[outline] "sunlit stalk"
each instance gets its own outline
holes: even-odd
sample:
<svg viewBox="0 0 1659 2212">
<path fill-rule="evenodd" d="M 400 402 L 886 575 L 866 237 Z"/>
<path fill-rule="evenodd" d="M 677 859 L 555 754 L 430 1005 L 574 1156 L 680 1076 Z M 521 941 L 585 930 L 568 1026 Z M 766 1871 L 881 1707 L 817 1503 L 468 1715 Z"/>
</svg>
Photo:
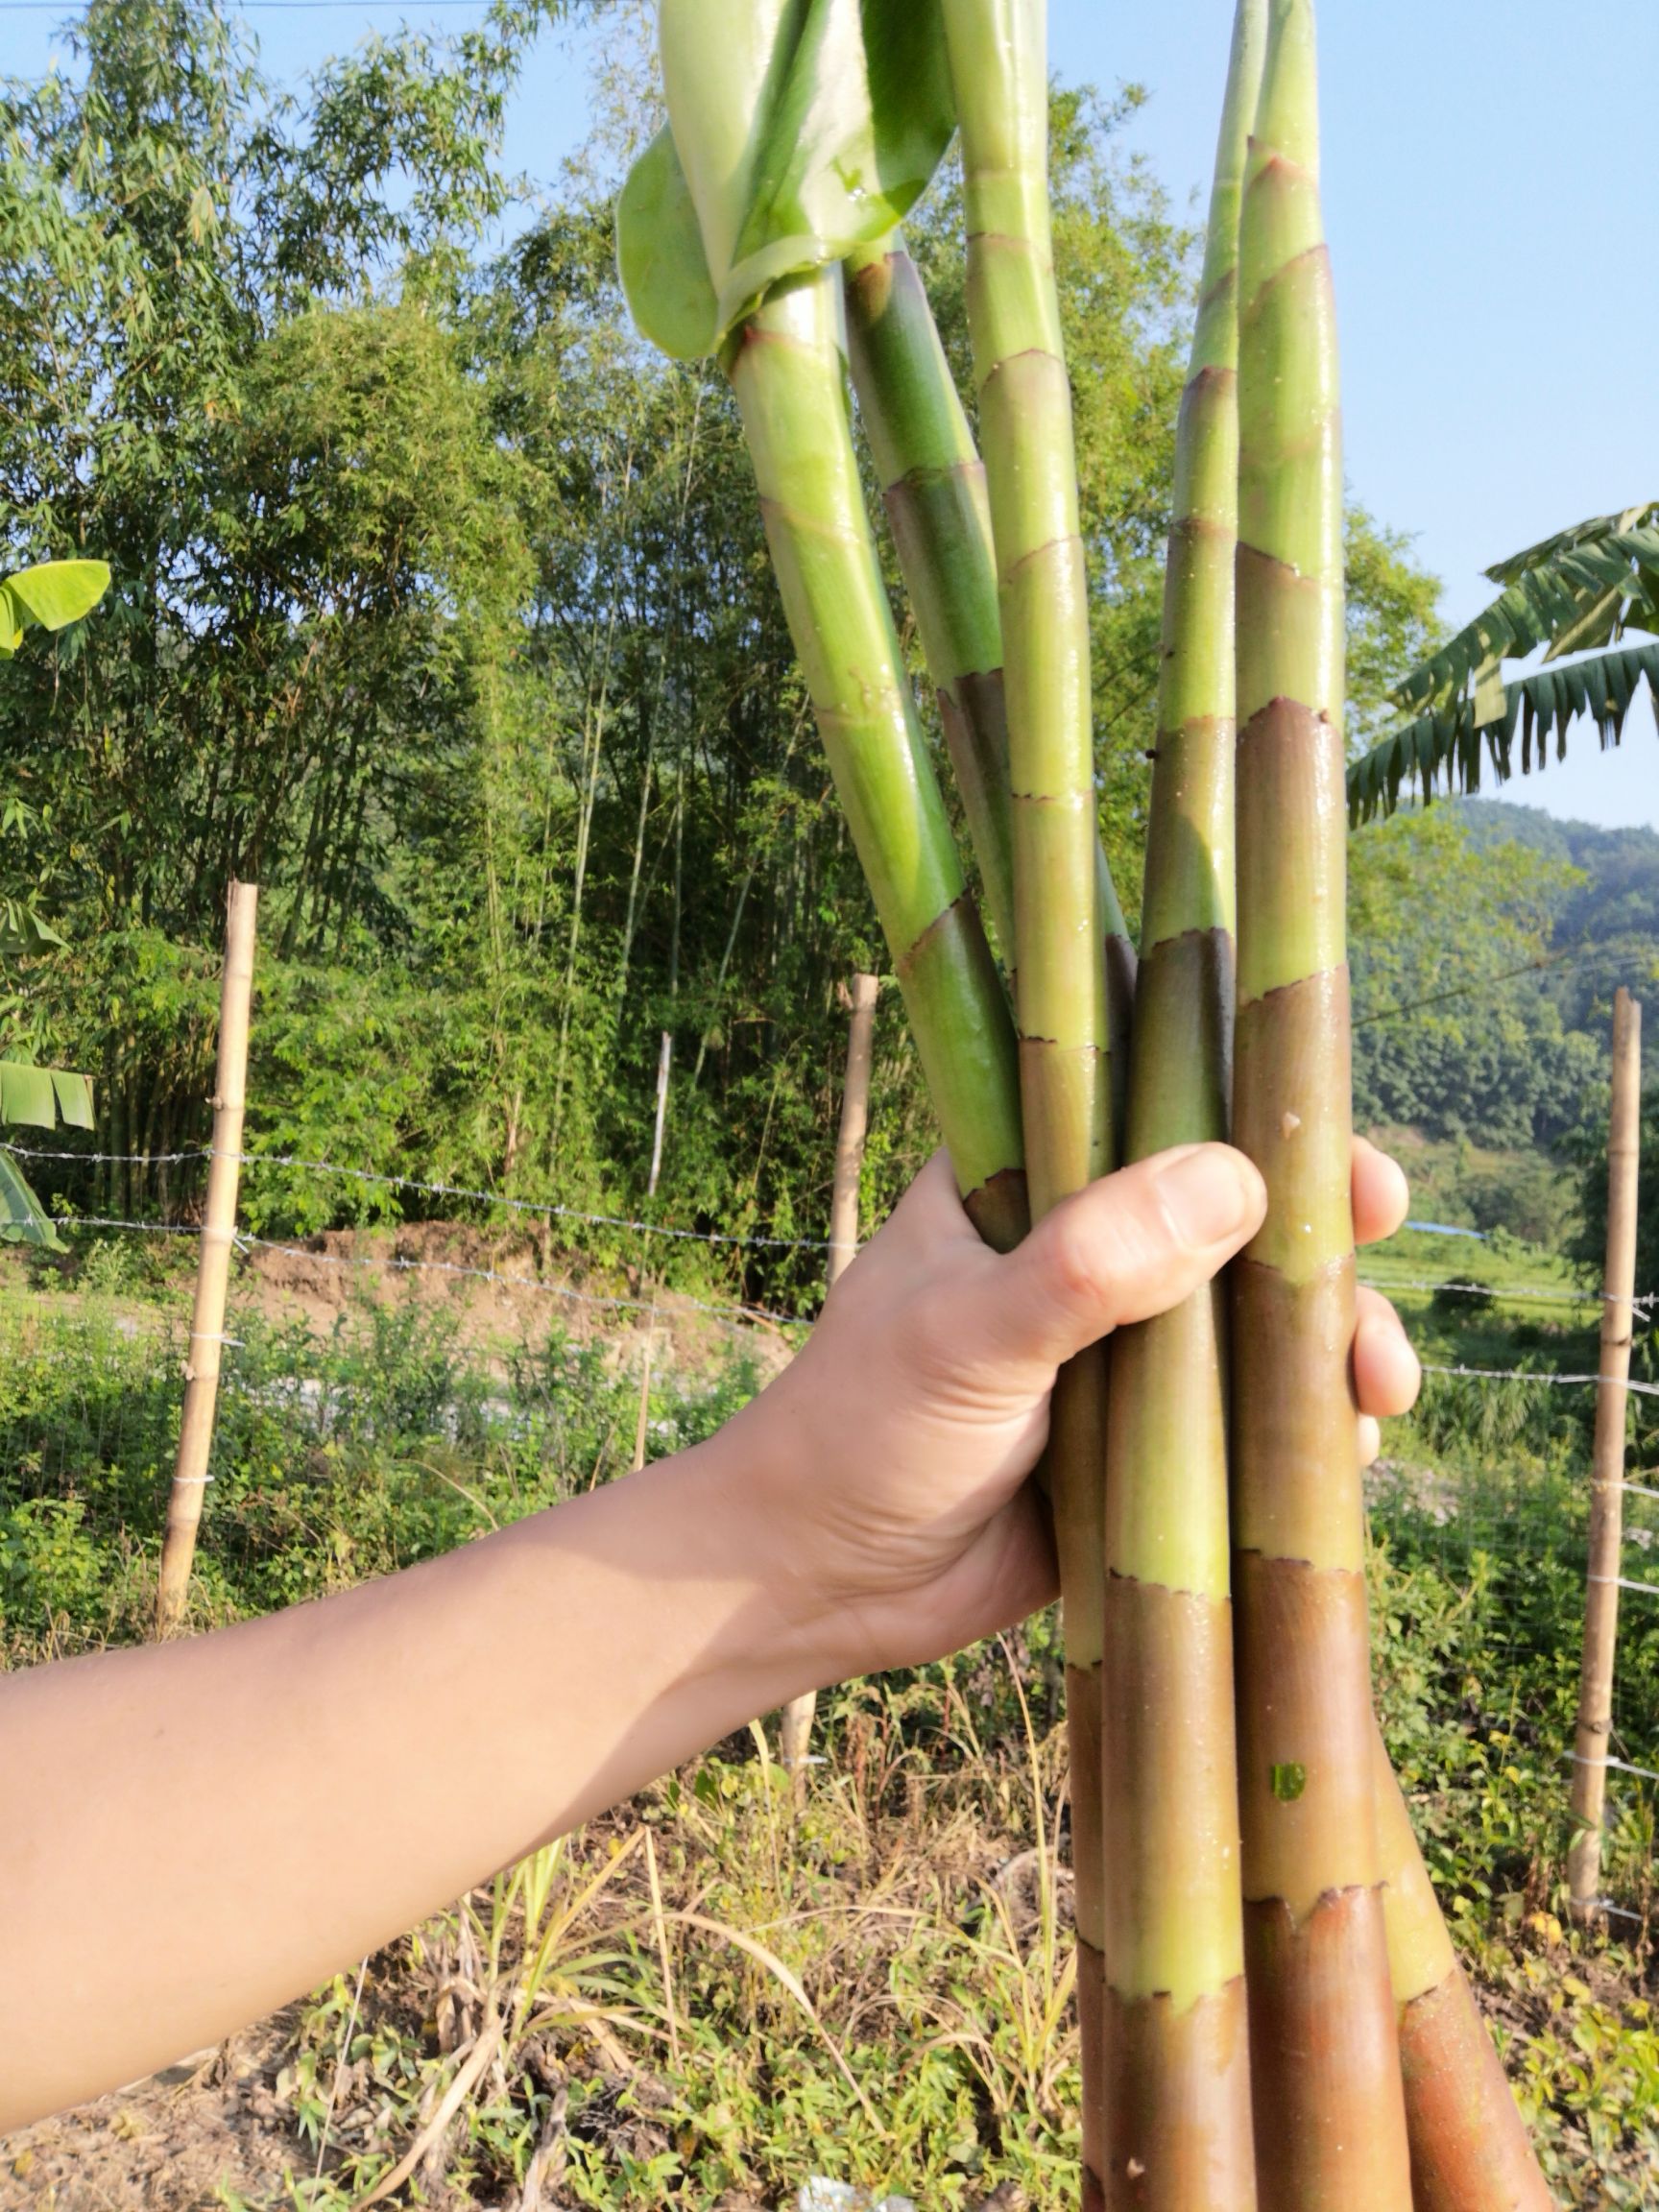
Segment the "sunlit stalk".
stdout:
<svg viewBox="0 0 1659 2212">
<path fill-rule="evenodd" d="M 1238 707 L 1238 979 L 1234 1135 L 1266 1177 L 1265 1224 L 1234 1268 L 1234 1563 L 1246 1949 L 1260 2201 L 1276 2212 L 1407 2212 L 1411 2190 L 1373 1802 L 1372 1734 L 1362 1517 L 1350 1366 L 1356 1307 L 1351 1199 L 1349 995 L 1344 936 L 1342 495 L 1334 322 L 1319 200 L 1315 43 L 1310 0 L 1271 0 L 1267 55 L 1241 213 Z"/>
<path fill-rule="evenodd" d="M 1246 2212 L 1255 2202 L 1240 1886 L 1230 1581 L 1224 1312 L 1219 1285 L 1156 1320 L 1118 1332 L 1112 1348 L 1106 1527 L 1104 1731 L 1107 2200 L 1173 2212 Z M 1126 1146 L 1132 1160 L 1175 1143 L 1225 1140 L 1229 1130 L 1234 975 L 1234 574 L 1238 518 L 1237 289 L 1240 190 L 1263 61 L 1266 0 L 1239 0 L 1217 156 L 1198 318 L 1179 422 Z"/>
<path fill-rule="evenodd" d="M 779 286 L 740 328 L 725 354 L 755 468 L 774 565 L 821 737 L 889 946 L 929 1090 L 968 1208 L 988 1240 L 1003 1249 L 1019 1238 L 1025 1219 L 1013 1039 L 1004 994 L 969 894 L 902 661 L 858 477 L 846 399 L 838 275 L 824 270 Z"/>
<path fill-rule="evenodd" d="M 1047 179 L 1048 95 L 1044 0 L 945 0 L 947 41 L 962 147 L 968 239 L 967 305 L 995 547 L 1006 685 L 1022 1101 L 1033 1217 L 1111 1166 L 1113 1127 L 1091 719 L 1090 636 L 1070 395 L 1052 266 Z M 1104 1358 L 1094 1349 L 1063 1369 L 1054 1393 L 1048 1458 L 1065 1621 L 1082 2057 L 1084 2202 L 1100 2202 L 1103 2177 L 1100 1672 L 1103 1616 Z"/>
</svg>

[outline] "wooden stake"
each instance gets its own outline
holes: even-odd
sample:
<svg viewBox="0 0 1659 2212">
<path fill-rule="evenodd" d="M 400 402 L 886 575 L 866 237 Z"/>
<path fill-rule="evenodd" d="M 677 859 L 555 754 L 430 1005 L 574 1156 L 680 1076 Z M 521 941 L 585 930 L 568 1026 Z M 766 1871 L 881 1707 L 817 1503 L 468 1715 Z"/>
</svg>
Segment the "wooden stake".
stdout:
<svg viewBox="0 0 1659 2212">
<path fill-rule="evenodd" d="M 645 1466 L 649 1430 L 649 1398 L 652 1376 L 656 1310 L 653 1297 L 647 1316 L 643 1356 L 637 1407 L 635 1443 L 631 1467 L 633 1472 L 639 1472 Z"/>
<path fill-rule="evenodd" d="M 1582 1668 L 1572 1796 L 1575 1832 L 1568 1859 L 1572 1916 L 1582 1923 L 1594 1919 L 1600 1880 L 1604 1808 L 1619 1605 L 1628 1376 L 1632 1342 L 1641 1102 L 1641 1005 L 1622 987 L 1615 998 L 1607 1234 Z"/>
<path fill-rule="evenodd" d="M 847 1064 L 833 1176 L 827 1282 L 830 1288 L 855 1256 L 858 1242 L 860 1178 L 868 1123 L 868 1103 L 873 1066 L 874 1027 L 879 979 L 872 974 L 854 974 L 850 995 L 843 992 L 843 1001 L 851 1010 Z"/>
<path fill-rule="evenodd" d="M 855 974 L 850 995 L 843 990 L 843 1000 L 851 1009 L 848 1053 L 833 1178 L 827 1281 L 830 1289 L 857 1253 L 860 1178 L 868 1123 L 869 1094 L 873 1066 L 874 1024 L 879 983 L 875 974 Z M 809 1690 L 784 1708 L 781 1731 L 781 1762 L 790 1775 L 797 1804 L 804 1797 L 810 1735 L 817 1695 Z"/>
<path fill-rule="evenodd" d="M 258 886 L 232 881 L 228 886 L 226 952 L 222 984 L 214 1118 L 205 1213 L 201 1234 L 198 1274 L 185 1371 L 186 1385 L 177 1460 L 170 1493 L 157 1595 L 155 1634 L 163 1639 L 178 1632 L 183 1619 L 208 1467 L 221 1362 L 230 1253 L 234 1239 L 246 1093 L 246 1077 Z"/>
</svg>

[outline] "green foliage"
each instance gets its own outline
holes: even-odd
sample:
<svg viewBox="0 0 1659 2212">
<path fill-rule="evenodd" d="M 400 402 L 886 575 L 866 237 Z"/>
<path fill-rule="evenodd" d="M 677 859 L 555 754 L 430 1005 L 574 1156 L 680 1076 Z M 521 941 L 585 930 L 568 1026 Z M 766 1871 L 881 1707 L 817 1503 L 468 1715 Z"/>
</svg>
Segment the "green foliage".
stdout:
<svg viewBox="0 0 1659 2212">
<path fill-rule="evenodd" d="M 1346 734 L 1350 753 L 1366 746 L 1395 714 L 1391 693 L 1401 668 L 1415 665 L 1441 637 L 1440 581 L 1416 565 L 1409 535 L 1382 525 L 1363 508 L 1350 503 L 1346 519 L 1345 552 L 1347 684 Z"/>
<path fill-rule="evenodd" d="M 95 560 L 37 563 L 0 581 L 0 661 L 12 659 L 31 626 L 60 632 L 89 613 L 110 582 L 108 565 Z M 85 1130 L 94 1127 L 91 1088 L 84 1075 L 0 1059 L 0 1123 L 18 1122 L 54 1130 L 59 1120 Z M 0 1240 L 60 1250 L 61 1243 L 28 1184 L 11 1158 L 0 1157 Z M 62 942 L 20 896 L 12 895 L 0 912 L 0 950 L 43 950 Z M 29 819 L 29 810 L 12 802 L 7 808 L 8 826 L 16 827 Z"/>
<path fill-rule="evenodd" d="M 1355 1109 L 1362 1124 L 1410 1124 L 1434 1137 L 1466 1135 L 1496 1145 L 1548 1144 L 1576 1123 L 1603 1055 L 1595 1040 L 1566 1027 L 1559 1007 L 1523 971 L 1546 955 L 1559 907 L 1578 880 L 1570 867 L 1519 843 L 1472 840 L 1462 810 L 1404 813 L 1355 837 L 1350 854 L 1350 928 L 1355 995 Z M 1456 948 L 1457 967 L 1449 974 L 1448 947 Z"/>
<path fill-rule="evenodd" d="M 1498 599 L 1393 685 L 1393 703 L 1412 717 L 1383 735 L 1349 771 L 1349 804 L 1359 819 L 1393 810 L 1402 788 L 1415 776 L 1425 803 L 1442 772 L 1449 787 L 1479 790 L 1484 753 L 1501 783 L 1514 772 L 1514 739 L 1521 733 L 1521 773 L 1545 764 L 1551 735 L 1564 757 L 1568 727 L 1583 715 L 1595 720 L 1603 748 L 1619 742 L 1630 708 L 1644 682 L 1659 706 L 1659 643 L 1608 651 L 1627 630 L 1659 632 L 1659 504 L 1645 503 L 1614 515 L 1592 518 L 1494 565 L 1486 575 L 1503 588 Z M 1526 659 L 1542 646 L 1547 663 L 1576 653 L 1594 656 L 1504 685 L 1503 661 Z"/>
<path fill-rule="evenodd" d="M 234 1306 L 227 1329 L 239 1342 L 220 1398 L 214 1444 L 214 1494 L 196 1567 L 199 1619 L 222 1623 L 271 1609 L 451 1550 L 468 1537 L 579 1492 L 629 1464 L 638 1387 L 593 1348 L 555 1333 L 500 1348 L 496 1372 L 462 1349 L 453 1320 L 441 1310 L 367 1304 L 346 1308 L 326 1338 Z M 143 1281 L 92 1265 L 84 1279 L 94 1296 L 56 1313 L 49 1297 L 0 1309 L 6 1355 L 0 1396 L 0 1540 L 4 1577 L 0 1645 L 12 1658 L 144 1637 L 177 1439 L 183 1346 L 175 1327 L 132 1301 Z M 664 1376 L 652 1400 L 651 1457 L 701 1442 L 755 1391 L 755 1372 L 737 1358 L 702 1383 Z"/>
</svg>

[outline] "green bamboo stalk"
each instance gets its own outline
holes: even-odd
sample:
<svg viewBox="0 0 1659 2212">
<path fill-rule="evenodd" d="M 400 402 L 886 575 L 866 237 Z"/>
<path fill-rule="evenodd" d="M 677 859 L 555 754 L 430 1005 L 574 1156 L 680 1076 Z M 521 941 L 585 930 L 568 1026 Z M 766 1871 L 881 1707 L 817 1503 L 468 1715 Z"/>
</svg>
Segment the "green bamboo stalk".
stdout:
<svg viewBox="0 0 1659 2212">
<path fill-rule="evenodd" d="M 1087 584 L 1078 513 L 1070 402 L 1052 267 L 1047 191 L 1048 97 L 1044 0 L 945 0 L 947 48 L 962 146 L 968 237 L 967 303 L 995 544 L 1006 685 L 1022 1101 L 1033 1218 L 1110 1166 L 1114 1140 L 1092 737 Z M 1100 1676 L 1103 1624 L 1104 1358 L 1097 1347 L 1063 1370 L 1054 1394 L 1048 1459 L 1065 1621 L 1083 2085 L 1084 2204 L 1102 2203 L 1104 2167 Z"/>
<path fill-rule="evenodd" d="M 814 715 L 901 984 L 930 1093 L 969 1211 L 991 1243 L 1006 1248 L 1027 1223 L 1014 1036 L 1002 987 L 964 876 L 903 669 L 851 441 L 838 261 L 854 244 L 891 228 L 926 183 L 951 132 L 948 74 L 938 16 L 925 10 L 870 25 L 844 6 L 802 10 L 790 0 L 663 0 L 657 23 L 669 126 L 635 160 L 617 204 L 618 268 L 637 322 L 672 355 L 716 353 L 733 383 L 753 461 L 775 569 Z M 988 1085 L 970 1079 L 976 1066 L 994 1070 Z"/>
<path fill-rule="evenodd" d="M 1014 968 L 1013 856 L 1000 622 L 985 473 L 916 267 L 897 232 L 848 256 L 845 268 L 848 351 L 854 388 L 943 726 L 984 889 L 986 905 L 1007 966 Z"/>
<path fill-rule="evenodd" d="M 1009 733 L 1022 1070 L 1034 1218 L 1104 1169 L 1110 1139 L 1106 1102 L 1104 962 L 1077 951 L 1100 942 L 1085 565 L 1078 515 L 1070 402 L 1052 270 L 1046 189 L 1047 92 L 1044 0 L 947 0 L 945 26 L 963 149 L 968 227 L 968 307 L 998 568 Z"/>
<path fill-rule="evenodd" d="M 781 283 L 742 325 L 723 353 L 745 427 L 785 612 L 832 774 L 894 961 L 929 1090 L 969 1212 L 991 1243 L 1007 1250 L 1024 1229 L 1025 1208 L 1013 1036 L 1002 988 L 969 894 L 904 671 L 861 490 L 848 415 L 837 274 L 826 269 Z"/>
<path fill-rule="evenodd" d="M 1249 2212 L 1256 2202 L 1240 1889 L 1230 1585 L 1224 1313 L 1215 1284 L 1159 1319 L 1118 1332 L 1113 1343 L 1107 1476 L 1104 1708 L 1107 2193 L 1109 2201 L 1172 2212 Z M 1238 0 L 1197 322 L 1179 423 L 1126 1149 L 1132 1161 L 1174 1143 L 1225 1140 L 1229 1132 L 1234 977 L 1234 575 L 1238 519 L 1238 264 L 1240 194 L 1264 51 L 1266 0 Z"/>
<path fill-rule="evenodd" d="M 1407 2212 L 1410 2180 L 1374 1806 L 1362 1514 L 1349 1367 L 1356 1309 L 1351 1198 L 1349 998 L 1344 935 L 1342 493 L 1334 323 L 1319 201 L 1315 46 L 1311 0 L 1272 0 L 1265 70 L 1246 177 L 1240 244 L 1238 765 L 1238 969 L 1235 1136 L 1268 1184 L 1265 1224 L 1233 1269 L 1235 1593 L 1245 1932 L 1259 2196 L 1265 2212 Z"/>
<path fill-rule="evenodd" d="M 985 472 L 918 271 L 896 232 L 848 256 L 846 292 L 849 354 L 859 409 L 878 471 L 902 574 L 916 619 L 998 942 L 1011 972 L 1015 965 L 1012 828 L 1001 626 Z M 1104 932 L 1116 1127 L 1121 1127 L 1136 973 L 1135 951 L 1102 849 L 1096 840 L 1096 883 Z"/>
</svg>

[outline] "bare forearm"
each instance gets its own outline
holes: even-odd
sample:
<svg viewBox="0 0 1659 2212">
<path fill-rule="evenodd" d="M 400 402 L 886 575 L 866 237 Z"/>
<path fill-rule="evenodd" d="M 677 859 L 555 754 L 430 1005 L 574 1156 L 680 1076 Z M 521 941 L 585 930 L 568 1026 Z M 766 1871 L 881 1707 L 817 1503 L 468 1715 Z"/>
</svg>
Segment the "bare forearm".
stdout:
<svg viewBox="0 0 1659 2212">
<path fill-rule="evenodd" d="M 13 1784 L 0 1842 L 0 1915 L 8 1971 L 0 1981 L 0 2128 L 103 2089 L 228 2032 L 401 1932 L 513 1858 L 590 1815 L 801 1687 L 813 1665 L 781 1622 L 739 1515 L 723 1508 L 732 1431 L 706 1448 L 425 1566 L 327 1600 L 190 1642 L 100 1656 L 0 1682 L 0 1764 Z"/>
</svg>

